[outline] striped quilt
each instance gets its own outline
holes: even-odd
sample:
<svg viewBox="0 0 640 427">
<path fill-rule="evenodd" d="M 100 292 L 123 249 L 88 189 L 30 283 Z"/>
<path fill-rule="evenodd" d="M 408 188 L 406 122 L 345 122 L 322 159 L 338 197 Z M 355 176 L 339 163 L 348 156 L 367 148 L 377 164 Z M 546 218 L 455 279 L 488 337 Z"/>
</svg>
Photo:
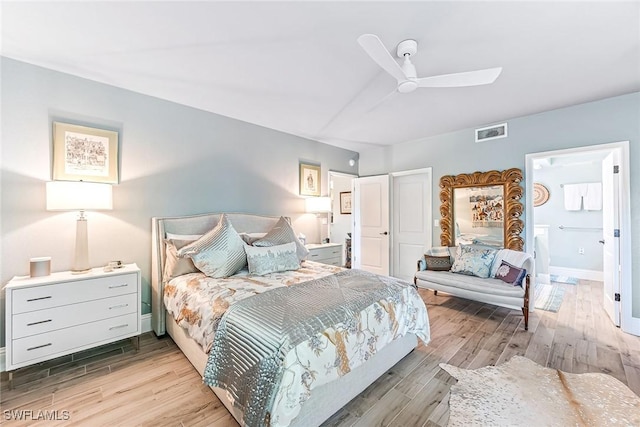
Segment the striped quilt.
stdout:
<svg viewBox="0 0 640 427">
<path fill-rule="evenodd" d="M 225 388 L 234 404 L 243 411 L 245 426 L 286 426 L 294 419 L 313 388 L 344 375 L 364 362 L 389 342 L 408 333 L 414 333 L 426 343 L 429 339 L 429 327 L 425 305 L 412 285 L 397 279 L 356 270 L 347 270 L 293 287 L 280 288 L 238 302 L 229 308 L 218 327 L 205 371 L 204 380 L 207 385 Z"/>
</svg>

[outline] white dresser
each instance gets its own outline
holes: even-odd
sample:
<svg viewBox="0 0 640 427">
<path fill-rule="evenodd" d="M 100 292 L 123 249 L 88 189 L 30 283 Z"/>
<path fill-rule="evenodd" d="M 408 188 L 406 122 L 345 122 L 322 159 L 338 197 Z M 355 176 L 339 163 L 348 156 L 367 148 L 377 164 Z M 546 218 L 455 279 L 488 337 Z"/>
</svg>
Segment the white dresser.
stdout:
<svg viewBox="0 0 640 427">
<path fill-rule="evenodd" d="M 66 272 L 54 273 L 48 276 L 32 278 L 14 278 L 6 286 L 6 370 L 10 371 L 50 359 L 141 334 L 141 273 L 136 264 L 130 264 L 107 273 L 101 268 L 93 269 L 90 273 L 76 275 Z"/>
<path fill-rule="evenodd" d="M 340 243 L 326 243 L 324 244 L 309 244 L 305 246 L 309 251 L 308 260 L 322 263 L 337 266 L 343 266 L 342 257 L 343 245 Z"/>
</svg>

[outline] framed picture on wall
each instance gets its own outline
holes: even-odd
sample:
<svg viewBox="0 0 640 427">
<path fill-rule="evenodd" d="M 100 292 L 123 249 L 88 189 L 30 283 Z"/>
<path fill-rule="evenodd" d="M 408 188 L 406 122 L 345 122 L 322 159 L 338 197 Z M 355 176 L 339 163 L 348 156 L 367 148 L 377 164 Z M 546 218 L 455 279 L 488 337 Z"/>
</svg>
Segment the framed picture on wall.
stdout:
<svg viewBox="0 0 640 427">
<path fill-rule="evenodd" d="M 349 192 L 340 192 L 340 213 L 343 214 L 351 214 L 352 212 L 352 194 L 349 190 Z"/>
<path fill-rule="evenodd" d="M 53 180 L 81 181 L 118 184 L 119 180 L 118 167 L 118 132 L 58 122 L 53 122 Z"/>
<path fill-rule="evenodd" d="M 307 196 L 320 196 L 321 188 L 321 170 L 320 166 L 308 164 L 300 163 L 300 195 Z"/>
</svg>

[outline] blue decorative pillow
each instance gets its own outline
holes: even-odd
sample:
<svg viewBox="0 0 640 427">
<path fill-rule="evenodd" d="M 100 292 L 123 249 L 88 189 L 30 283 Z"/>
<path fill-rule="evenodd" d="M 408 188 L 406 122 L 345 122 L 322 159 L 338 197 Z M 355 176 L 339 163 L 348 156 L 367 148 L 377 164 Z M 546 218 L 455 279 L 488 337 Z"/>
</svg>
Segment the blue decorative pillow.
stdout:
<svg viewBox="0 0 640 427">
<path fill-rule="evenodd" d="M 300 262 L 297 255 L 296 246 L 295 242 L 291 242 L 286 244 L 266 247 L 256 247 L 245 245 L 245 250 L 247 257 L 249 273 L 257 275 L 264 275 L 270 273 L 294 270 L 300 269 Z"/>
<path fill-rule="evenodd" d="M 291 226 L 285 218 L 281 217 L 271 230 L 263 237 L 253 242 L 251 246 L 262 247 L 268 247 L 294 242 L 296 245 L 296 250 L 298 258 L 301 261 L 305 260 L 309 253 L 308 249 L 303 245 L 297 237 Z"/>
<path fill-rule="evenodd" d="M 490 273 L 491 267 L 497 251 L 490 249 L 480 249 L 471 247 L 467 245 L 461 245 L 458 250 L 455 260 L 451 268 L 451 272 L 472 275 L 482 278 L 488 278 Z"/>
<path fill-rule="evenodd" d="M 199 239 L 192 243 L 179 249 L 177 253 L 177 257 L 190 257 L 197 268 L 209 277 L 218 278 L 228 277 L 234 274 L 245 266 L 247 261 L 244 249 L 245 244 L 231 224 L 224 213 L 220 219 L 219 223 L 210 231 L 205 234 Z"/>
<path fill-rule="evenodd" d="M 505 282 L 513 285 L 522 287 L 522 282 L 526 274 L 526 270 L 514 266 L 506 262 L 507 261 L 502 261 L 501 265 L 497 270 L 495 274 L 495 278 L 502 280 Z"/>
</svg>

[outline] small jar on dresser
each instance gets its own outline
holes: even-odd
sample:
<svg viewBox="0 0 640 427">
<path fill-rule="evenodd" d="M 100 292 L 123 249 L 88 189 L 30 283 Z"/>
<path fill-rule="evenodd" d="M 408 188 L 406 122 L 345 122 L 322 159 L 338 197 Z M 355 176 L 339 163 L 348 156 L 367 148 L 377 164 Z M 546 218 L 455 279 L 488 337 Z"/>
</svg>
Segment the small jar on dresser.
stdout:
<svg viewBox="0 0 640 427">
<path fill-rule="evenodd" d="M 323 244 L 309 244 L 305 246 L 309 251 L 308 260 L 336 266 L 342 266 L 342 243 L 325 243 Z"/>
<path fill-rule="evenodd" d="M 141 333 L 141 273 L 136 264 L 129 264 L 108 272 L 101 268 L 96 268 L 85 274 L 73 274 L 69 272 L 60 272 L 41 277 L 25 278 L 15 277 L 5 286 L 6 342 L 6 370 L 10 371 L 61 356 L 131 337 L 138 337 Z"/>
</svg>

